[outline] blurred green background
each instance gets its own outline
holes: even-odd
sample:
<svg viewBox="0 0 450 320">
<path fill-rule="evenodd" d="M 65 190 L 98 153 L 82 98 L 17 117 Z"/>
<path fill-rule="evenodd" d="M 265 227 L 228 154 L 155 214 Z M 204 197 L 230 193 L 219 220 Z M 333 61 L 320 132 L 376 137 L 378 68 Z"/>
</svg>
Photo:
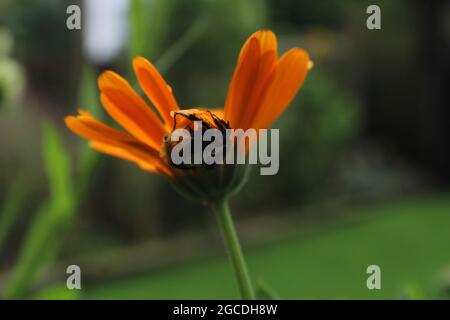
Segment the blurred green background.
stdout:
<svg viewBox="0 0 450 320">
<path fill-rule="evenodd" d="M 261 290 L 288 299 L 409 299 L 448 298 L 450 294 L 450 165 L 449 93 L 444 83 L 449 83 L 450 5 L 445 1 L 392 1 L 208 0 L 24 1 L 1 0 L 0 11 L 0 298 L 63 299 L 190 299 L 239 298 L 213 215 L 201 206 L 181 198 L 163 178 L 143 173 L 132 164 L 95 153 L 64 126 L 63 117 L 83 107 L 105 121 L 109 121 L 99 102 L 96 79 L 101 70 L 112 69 L 135 83 L 131 65 L 132 56 L 142 55 L 153 61 L 173 88 L 178 101 L 183 107 L 222 106 L 240 47 L 250 34 L 259 29 L 272 29 L 278 36 L 280 52 L 296 46 L 308 50 L 315 64 L 297 98 L 274 126 L 280 129 L 280 172 L 274 176 L 260 176 L 255 168 L 242 192 L 232 199 L 232 208 L 253 278 Z M 71 291 L 66 288 L 66 267 L 72 264 L 81 266 L 83 290 Z M 381 7 L 382 29 L 373 31 L 366 29 L 366 8 L 372 3 Z M 67 30 L 67 6 L 77 3 L 82 11 L 81 30 Z M 366 268 L 373 264 L 381 266 L 382 290 L 368 290 Z"/>
</svg>

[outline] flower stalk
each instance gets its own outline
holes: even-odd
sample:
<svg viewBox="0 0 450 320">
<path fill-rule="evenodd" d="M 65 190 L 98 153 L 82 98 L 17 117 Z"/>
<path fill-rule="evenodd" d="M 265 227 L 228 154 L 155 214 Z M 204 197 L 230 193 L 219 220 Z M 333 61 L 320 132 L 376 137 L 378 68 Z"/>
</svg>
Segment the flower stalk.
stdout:
<svg viewBox="0 0 450 320">
<path fill-rule="evenodd" d="M 255 300 L 255 295 L 246 263 L 239 241 L 232 217 L 229 209 L 228 200 L 224 199 L 225 200 L 218 200 L 211 204 L 212 210 L 215 212 L 218 222 L 226 247 L 230 261 L 232 265 L 242 298 L 244 300 Z"/>
</svg>

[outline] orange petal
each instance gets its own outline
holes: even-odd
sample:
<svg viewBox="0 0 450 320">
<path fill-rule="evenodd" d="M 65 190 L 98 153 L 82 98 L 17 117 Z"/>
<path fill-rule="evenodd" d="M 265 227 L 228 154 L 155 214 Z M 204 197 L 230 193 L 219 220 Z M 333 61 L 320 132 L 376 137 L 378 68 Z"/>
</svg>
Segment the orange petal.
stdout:
<svg viewBox="0 0 450 320">
<path fill-rule="evenodd" d="M 260 105 L 265 92 L 273 80 L 275 75 L 274 71 L 277 63 L 277 40 L 275 34 L 269 30 L 262 30 L 254 33 L 246 42 L 242 48 L 238 60 L 238 64 L 230 86 L 229 92 L 225 106 L 225 119 L 230 121 L 232 127 L 245 129 L 249 128 Z M 257 58 L 251 57 L 252 51 L 251 47 L 252 43 L 255 39 L 259 46 L 259 53 Z"/>
<path fill-rule="evenodd" d="M 259 30 L 252 34 L 243 46 L 240 52 L 239 58 L 238 59 L 238 63 L 240 62 L 245 51 L 246 51 L 251 39 L 256 38 L 260 44 L 261 54 L 262 55 L 269 51 L 273 51 L 277 57 L 277 39 L 274 33 L 270 30 Z"/>
<path fill-rule="evenodd" d="M 111 155 L 137 163 L 143 169 L 147 171 L 163 173 L 170 176 L 170 170 L 167 165 L 163 162 L 159 156 L 159 150 L 153 149 L 129 135 L 106 125 L 98 121 L 87 112 L 81 110 L 79 116 L 69 116 L 65 118 L 66 125 L 74 132 L 79 135 L 90 140 L 92 148 L 105 153 Z"/>
<path fill-rule="evenodd" d="M 115 140 L 120 141 L 130 141 L 132 137 L 120 131 L 110 127 L 96 120 L 89 112 L 80 109 L 80 116 L 69 116 L 65 117 L 65 122 L 68 128 L 75 133 L 87 139 L 94 140 L 102 141 L 106 142 Z"/>
<path fill-rule="evenodd" d="M 172 93 L 171 87 L 166 83 L 164 79 L 155 67 L 146 59 L 142 57 L 136 57 L 133 61 L 133 66 L 139 83 L 143 90 L 160 114 L 165 123 L 171 128 L 173 125 L 173 120 L 170 116 L 170 112 L 179 110 L 178 105 Z"/>
<path fill-rule="evenodd" d="M 259 68 L 257 74 L 256 79 L 250 92 L 246 92 L 249 97 L 247 104 L 243 108 L 241 112 L 239 123 L 239 128 L 246 129 L 250 128 L 255 117 L 261 104 L 266 92 L 272 83 L 275 78 L 276 73 L 275 72 L 277 64 L 277 59 L 275 51 L 268 51 L 261 56 Z"/>
<path fill-rule="evenodd" d="M 171 177 L 172 173 L 167 165 L 162 162 L 157 155 L 146 152 L 146 149 L 142 150 L 142 146 L 137 145 L 135 146 L 128 144 L 126 147 L 122 146 L 113 145 L 96 141 L 92 141 L 90 144 L 91 148 L 92 148 L 98 151 L 118 158 L 136 163 L 142 170 L 152 173 L 159 173 Z"/>
<path fill-rule="evenodd" d="M 157 115 L 133 89 L 127 81 L 119 75 L 110 71 L 105 71 L 100 76 L 98 81 L 101 92 L 101 100 L 104 107 L 110 116 L 131 134 L 139 140 L 154 148 L 158 148 L 162 142 L 166 129 Z"/>
<path fill-rule="evenodd" d="M 276 72 L 275 78 L 266 92 L 264 99 L 259 109 L 251 126 L 256 129 L 267 128 L 271 125 L 286 108 L 296 94 L 303 82 L 306 76 L 310 62 L 308 53 L 302 49 L 294 48 L 285 53 L 280 60 Z"/>
<path fill-rule="evenodd" d="M 258 73 L 260 62 L 260 47 L 259 42 L 256 37 L 251 37 L 247 46 L 244 48 L 232 78 L 228 92 L 224 110 L 225 121 L 226 120 L 230 122 L 231 127 L 236 128 L 240 128 L 240 119 L 244 109 L 245 109 L 249 100 Z"/>
</svg>

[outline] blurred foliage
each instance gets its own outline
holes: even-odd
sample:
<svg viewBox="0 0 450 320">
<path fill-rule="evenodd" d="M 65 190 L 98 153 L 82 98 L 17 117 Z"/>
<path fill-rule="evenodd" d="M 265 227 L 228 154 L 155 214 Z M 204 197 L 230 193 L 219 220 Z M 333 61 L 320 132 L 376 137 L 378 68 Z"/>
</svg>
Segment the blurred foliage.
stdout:
<svg viewBox="0 0 450 320">
<path fill-rule="evenodd" d="M 11 33 L 5 28 L 0 28 L 0 56 L 6 56 L 10 54 L 11 54 L 13 45 L 13 39 Z"/>
<path fill-rule="evenodd" d="M 297 192 L 291 196 L 293 197 L 313 191 L 320 185 L 324 183 L 325 176 L 328 175 L 332 164 L 341 155 L 346 152 L 346 148 L 356 139 L 360 125 L 360 118 L 361 107 L 358 100 L 337 82 L 332 80 L 332 75 L 321 70 L 319 65 L 310 75 L 299 96 L 301 102 L 296 111 L 297 117 L 287 114 L 284 123 L 280 123 L 280 127 L 287 128 L 288 132 L 293 132 L 282 142 L 280 149 L 286 151 L 280 155 L 284 161 L 289 162 L 284 165 L 285 170 L 280 173 L 282 181 L 296 187 Z M 294 157 L 290 151 L 294 145 L 299 150 Z M 287 192 L 290 190 L 282 190 Z"/>
<path fill-rule="evenodd" d="M 130 0 L 130 22 L 131 26 L 130 49 L 130 60 L 137 55 L 149 57 L 154 57 L 160 55 L 163 41 L 171 24 L 170 19 L 173 8 L 175 4 L 175 0 L 155 0 L 151 1 L 141 0 Z"/>
<path fill-rule="evenodd" d="M 201 9 L 208 13 L 208 14 L 215 18 L 215 22 L 218 23 L 217 28 L 221 26 L 225 27 L 222 31 L 216 30 L 222 33 L 235 33 L 247 35 L 262 27 L 263 24 L 266 20 L 268 12 L 267 11 L 267 0 L 250 0 L 246 1 L 234 0 L 200 0 Z"/>
<path fill-rule="evenodd" d="M 51 264 L 62 244 L 61 238 L 67 230 L 74 214 L 74 195 L 70 173 L 70 161 L 68 155 L 56 130 L 48 123 L 44 129 L 44 139 L 43 153 L 45 161 L 50 190 L 50 199 L 39 208 L 23 242 L 13 274 L 7 285 L 5 292 L 6 297 L 11 298 L 22 298 L 27 296 L 37 281 Z"/>
<path fill-rule="evenodd" d="M 423 300 L 427 298 L 426 295 L 417 285 L 409 284 L 408 286 L 407 284 L 400 295 L 400 299 L 405 300 Z"/>
<path fill-rule="evenodd" d="M 38 300 L 76 300 L 82 298 L 82 294 L 80 290 L 68 290 L 65 283 L 58 283 L 50 286 L 36 293 L 32 298 Z"/>
<path fill-rule="evenodd" d="M 70 47 L 69 42 L 71 39 L 67 37 L 66 29 L 58 26 L 65 26 L 66 17 L 65 14 L 67 5 L 67 1 L 53 0 L 40 1 L 24 0 L 19 2 L 15 1 L 5 0 L 5 12 L 9 13 L 2 16 L 2 22 L 13 30 L 14 38 L 18 40 L 15 46 L 15 50 L 20 57 L 27 60 L 34 59 L 45 60 L 49 51 L 56 51 Z M 53 36 L 52 41 L 42 41 L 42 36 L 51 34 Z"/>
<path fill-rule="evenodd" d="M 0 28 L 0 107 L 14 103 L 23 89 L 24 85 L 24 72 L 20 64 L 15 60 L 10 57 L 11 51 L 12 51 L 13 41 L 12 36 L 9 30 L 5 28 Z"/>
<path fill-rule="evenodd" d="M 102 119 L 102 114 L 98 99 L 98 94 L 95 71 L 88 65 L 84 65 L 81 74 L 80 84 L 78 90 L 78 104 L 80 108 L 89 112 L 98 119 Z M 78 176 L 77 185 L 77 198 L 79 202 L 83 200 L 85 195 L 89 188 L 90 181 L 95 173 L 95 169 L 98 165 L 101 156 L 98 152 L 94 152 L 91 148 L 88 148 L 86 143 L 82 143 L 79 151 L 81 154 L 76 172 Z"/>
<path fill-rule="evenodd" d="M 170 66 L 174 65 L 180 58 L 200 37 L 204 35 L 205 31 L 209 25 L 209 19 L 206 17 L 204 17 L 199 19 L 189 27 L 183 35 L 166 51 L 162 57 L 157 60 L 156 66 L 161 74 L 166 73 L 170 68 Z"/>
<path fill-rule="evenodd" d="M 23 203 L 25 199 L 26 192 L 26 188 L 25 180 L 23 176 L 18 176 L 8 190 L 8 192 L 2 200 L 2 206 L 0 212 L 0 259 L 3 252 L 3 245 L 7 238 L 10 234 L 15 223 L 18 219 L 20 215 L 20 210 Z"/>
<path fill-rule="evenodd" d="M 300 27 L 305 27 L 319 24 L 318 22 L 320 19 L 320 26 L 334 28 L 339 27 L 343 21 L 342 18 L 346 9 L 353 0 L 348 0 L 344 1 L 340 0 L 316 1 L 287 1 L 271 0 L 269 6 L 272 20 L 276 21 L 278 26 L 290 30 L 295 31 Z"/>
<path fill-rule="evenodd" d="M 80 33 L 68 31 L 66 27 L 66 9 L 69 1 L 51 0 L 39 1 L 27 0 L 19 1 L 4 0 L 4 9 L 0 14 L 0 22 L 11 30 L 14 40 L 14 54 L 25 68 L 27 78 L 29 78 L 27 89 L 37 95 L 44 91 L 47 95 L 47 99 L 51 99 L 60 103 L 69 101 L 73 99 L 79 67 L 80 51 L 79 45 Z M 75 0 L 71 3 L 79 4 L 82 0 Z"/>
<path fill-rule="evenodd" d="M 279 300 L 280 298 L 278 294 L 275 290 L 264 281 L 263 280 L 259 280 L 256 284 L 256 295 L 258 300 Z"/>
<path fill-rule="evenodd" d="M 450 264 L 448 264 L 437 278 L 438 295 L 444 299 L 450 300 Z"/>
<path fill-rule="evenodd" d="M 18 96 L 21 92 L 23 88 L 24 84 L 24 77 L 22 68 L 16 61 L 9 58 L 0 56 L 0 107 L 14 103 Z"/>
</svg>

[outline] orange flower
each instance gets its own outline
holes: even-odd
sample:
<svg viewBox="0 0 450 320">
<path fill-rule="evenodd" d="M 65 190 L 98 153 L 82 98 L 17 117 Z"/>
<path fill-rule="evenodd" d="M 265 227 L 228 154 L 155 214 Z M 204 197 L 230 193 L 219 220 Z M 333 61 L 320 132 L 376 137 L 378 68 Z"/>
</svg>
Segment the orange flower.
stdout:
<svg viewBox="0 0 450 320">
<path fill-rule="evenodd" d="M 126 80 L 112 71 L 106 71 L 101 74 L 98 80 L 101 96 L 101 101 L 108 114 L 123 128 L 125 132 L 110 127 L 98 121 L 88 112 L 80 110 L 78 116 L 66 116 L 65 121 L 67 126 L 75 133 L 89 140 L 91 147 L 101 152 L 136 163 L 142 169 L 149 172 L 162 174 L 168 177 L 175 177 L 176 169 L 172 167 L 164 156 L 163 143 L 164 137 L 171 132 L 174 122 L 173 115 L 180 111 L 171 88 L 152 64 L 143 57 L 136 57 L 132 62 L 139 84 L 155 108 L 156 112 L 137 94 Z M 307 52 L 297 48 L 291 49 L 279 58 L 277 51 L 277 39 L 272 31 L 258 31 L 249 38 L 241 50 L 236 68 L 233 75 L 223 110 L 212 110 L 213 114 L 228 123 L 231 128 L 254 129 L 268 128 L 286 108 L 296 94 L 312 65 Z M 202 112 L 197 109 L 182 110 L 185 114 Z"/>
</svg>

